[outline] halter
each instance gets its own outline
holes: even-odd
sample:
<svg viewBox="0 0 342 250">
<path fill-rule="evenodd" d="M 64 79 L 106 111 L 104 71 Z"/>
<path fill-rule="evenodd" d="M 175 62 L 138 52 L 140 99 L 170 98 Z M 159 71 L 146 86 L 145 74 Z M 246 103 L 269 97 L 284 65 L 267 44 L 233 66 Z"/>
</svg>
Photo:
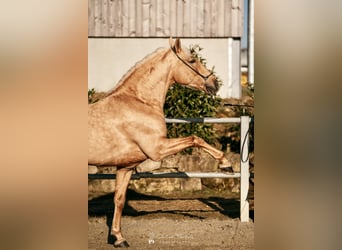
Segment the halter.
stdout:
<svg viewBox="0 0 342 250">
<path fill-rule="evenodd" d="M 202 77 L 204 80 L 205 82 L 213 73 L 213 72 L 212 70 L 210 74 L 206 76 L 202 74 L 195 69 L 190 65 L 183 59 L 177 54 L 175 47 L 171 47 L 171 49 L 180 61 L 182 62 L 193 71 L 198 75 Z"/>
</svg>

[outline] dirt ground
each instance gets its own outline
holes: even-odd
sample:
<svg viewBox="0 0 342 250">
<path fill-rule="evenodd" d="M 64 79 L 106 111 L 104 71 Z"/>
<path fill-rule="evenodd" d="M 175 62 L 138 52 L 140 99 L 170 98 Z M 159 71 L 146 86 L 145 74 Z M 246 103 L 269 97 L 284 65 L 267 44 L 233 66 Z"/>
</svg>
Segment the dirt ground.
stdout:
<svg viewBox="0 0 342 250">
<path fill-rule="evenodd" d="M 199 192 L 186 193 L 158 194 L 142 194 L 130 189 L 128 193 L 128 200 L 125 207 L 122 222 L 122 231 L 124 236 L 130 245 L 130 249 L 228 249 L 241 250 L 250 249 L 254 249 L 254 198 L 253 191 L 249 193 L 250 213 L 250 221 L 242 224 L 239 219 L 239 194 L 234 194 L 227 191 L 223 191 L 203 190 Z M 91 193 L 88 205 L 88 249 L 96 249 L 100 250 L 113 249 L 113 238 L 109 235 L 110 227 L 113 215 L 113 194 L 106 195 L 98 197 L 94 197 L 93 198 Z"/>
</svg>

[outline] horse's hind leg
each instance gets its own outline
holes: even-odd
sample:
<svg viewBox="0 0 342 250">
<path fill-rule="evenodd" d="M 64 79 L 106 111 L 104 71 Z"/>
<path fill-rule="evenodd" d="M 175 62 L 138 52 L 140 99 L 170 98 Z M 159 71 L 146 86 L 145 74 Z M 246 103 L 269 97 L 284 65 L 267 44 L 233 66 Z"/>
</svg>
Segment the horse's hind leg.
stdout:
<svg viewBox="0 0 342 250">
<path fill-rule="evenodd" d="M 121 222 L 122 212 L 125 204 L 127 189 L 133 170 L 125 168 L 120 168 L 122 169 L 117 169 L 116 176 L 115 193 L 114 197 L 115 207 L 112 225 L 111 232 L 116 238 L 116 240 L 114 243 L 114 247 L 127 247 L 129 246 L 127 242 L 123 236 L 122 237 L 121 228 Z"/>
</svg>

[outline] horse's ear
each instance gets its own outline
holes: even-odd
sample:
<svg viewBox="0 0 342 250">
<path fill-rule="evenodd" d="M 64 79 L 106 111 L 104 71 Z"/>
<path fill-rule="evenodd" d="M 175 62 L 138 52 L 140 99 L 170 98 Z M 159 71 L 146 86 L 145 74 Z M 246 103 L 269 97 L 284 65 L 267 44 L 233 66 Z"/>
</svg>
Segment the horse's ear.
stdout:
<svg viewBox="0 0 342 250">
<path fill-rule="evenodd" d="M 170 36 L 169 40 L 169 44 L 171 48 L 174 48 L 174 45 L 175 43 L 172 37 Z"/>
<path fill-rule="evenodd" d="M 181 46 L 180 39 L 178 38 L 175 39 L 177 40 L 173 40 L 172 36 L 171 38 L 170 36 L 169 41 L 170 47 L 177 53 L 179 53 L 181 50 Z"/>
<path fill-rule="evenodd" d="M 181 43 L 179 38 L 176 38 L 175 45 L 175 49 L 177 53 L 181 52 Z"/>
</svg>

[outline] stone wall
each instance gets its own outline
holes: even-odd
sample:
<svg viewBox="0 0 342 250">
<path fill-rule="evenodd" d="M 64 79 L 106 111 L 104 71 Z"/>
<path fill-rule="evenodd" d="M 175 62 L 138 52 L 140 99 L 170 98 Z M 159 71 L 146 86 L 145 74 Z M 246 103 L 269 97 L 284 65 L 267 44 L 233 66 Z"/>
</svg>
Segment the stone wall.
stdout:
<svg viewBox="0 0 342 250">
<path fill-rule="evenodd" d="M 158 192 L 187 191 L 189 192 L 202 190 L 205 187 L 221 190 L 228 189 L 232 192 L 239 192 L 239 179 L 231 178 L 226 179 L 220 178 L 148 178 L 142 178 L 139 180 L 130 180 L 130 188 L 132 188 L 139 192 L 148 193 Z M 139 166 L 137 169 L 141 172 L 166 172 L 213 172 L 218 171 L 218 161 L 213 158 L 205 152 L 198 149 L 195 149 L 192 155 L 185 155 L 179 154 L 165 158 L 164 160 L 158 163 L 148 160 L 143 163 L 143 167 Z M 89 180 L 88 185 L 88 191 L 93 194 L 102 195 L 113 192 L 115 188 L 115 180 Z M 227 155 L 231 161 L 234 172 L 239 172 L 240 164 L 239 154 L 236 154 L 228 152 Z M 91 167 L 90 172 L 93 173 L 115 173 L 115 168 L 105 167 L 101 168 Z"/>
</svg>

